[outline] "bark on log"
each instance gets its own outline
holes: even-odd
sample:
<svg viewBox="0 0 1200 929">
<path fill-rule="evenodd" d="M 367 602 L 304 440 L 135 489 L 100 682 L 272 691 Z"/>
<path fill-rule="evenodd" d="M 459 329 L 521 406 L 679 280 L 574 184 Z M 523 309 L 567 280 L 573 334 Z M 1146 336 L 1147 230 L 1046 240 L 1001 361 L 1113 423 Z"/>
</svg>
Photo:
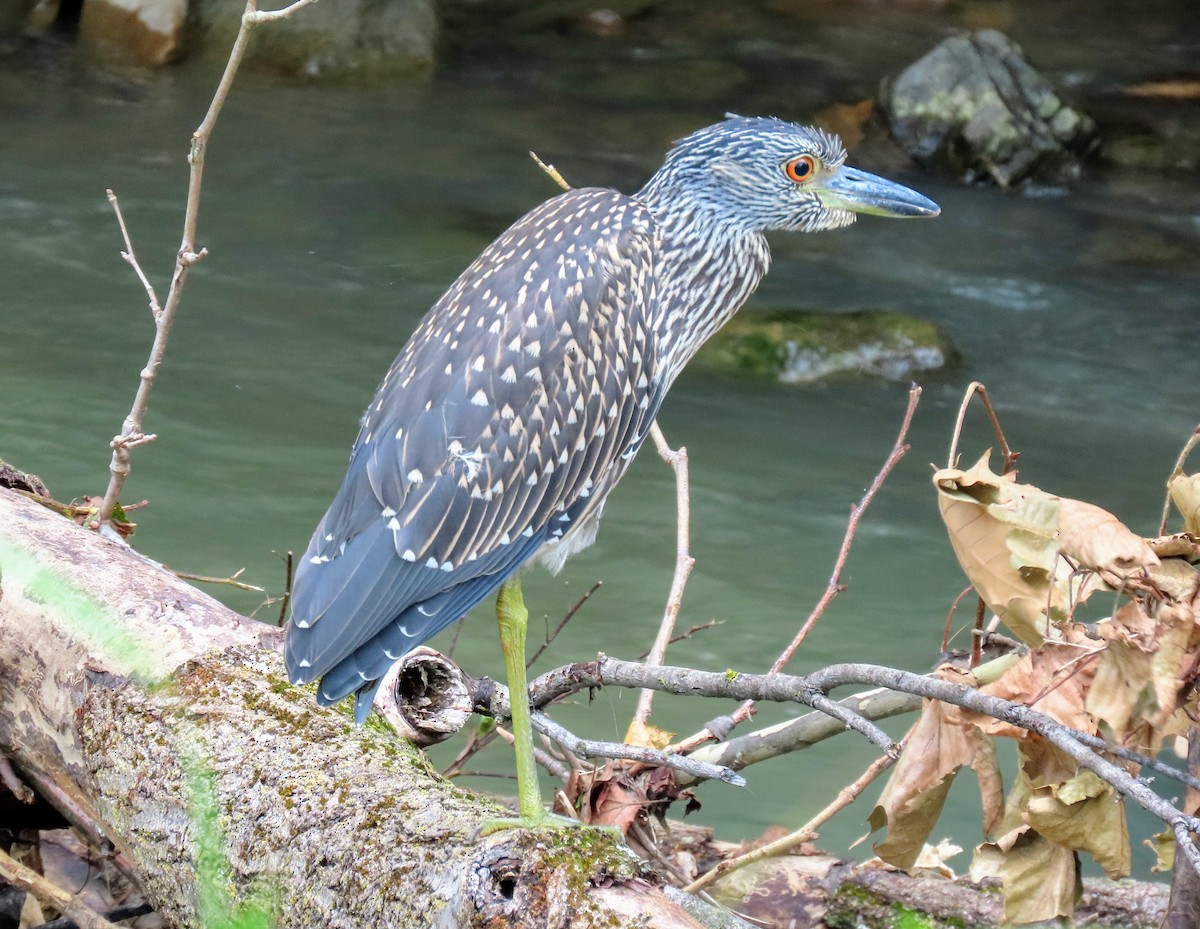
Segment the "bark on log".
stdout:
<svg viewBox="0 0 1200 929">
<path fill-rule="evenodd" d="M 242 618 L 151 562 L 7 490 L 0 490 L 0 746 L 20 767 L 54 783 L 70 801 L 59 804 L 70 818 L 72 804 L 94 818 L 133 866 L 151 900 L 175 926 L 197 926 L 197 820 L 187 801 L 197 760 L 211 774 L 228 861 L 223 883 L 236 902 L 265 884 L 277 905 L 278 927 L 567 927 L 654 925 L 660 929 L 704 926 L 646 879 L 630 855 L 596 831 L 504 832 L 473 842 L 472 829 L 499 809 L 437 777 L 420 753 L 383 726 L 355 727 L 344 709 L 318 708 L 309 689 L 293 688 L 285 679 L 272 628 Z"/>
</svg>

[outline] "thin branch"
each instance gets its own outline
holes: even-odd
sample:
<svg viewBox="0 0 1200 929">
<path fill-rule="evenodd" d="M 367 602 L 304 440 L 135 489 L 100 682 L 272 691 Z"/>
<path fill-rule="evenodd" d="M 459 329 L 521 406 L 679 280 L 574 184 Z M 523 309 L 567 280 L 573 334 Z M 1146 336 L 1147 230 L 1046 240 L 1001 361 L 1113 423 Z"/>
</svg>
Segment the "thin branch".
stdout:
<svg viewBox="0 0 1200 929">
<path fill-rule="evenodd" d="M 67 916 L 82 929 L 117 929 L 114 925 L 86 906 L 74 895 L 58 887 L 36 872 L 15 860 L 0 849 L 0 877 L 14 886 L 31 894 L 41 902 L 52 906 Z"/>
<path fill-rule="evenodd" d="M 695 563 L 689 552 L 690 518 L 690 499 L 687 448 L 671 449 L 656 421 L 651 427 L 651 434 L 661 458 L 673 469 L 676 480 L 677 537 L 676 565 L 668 597 L 658 632 L 647 660 L 653 664 L 661 664 L 672 637 L 687 582 Z M 654 691 L 644 690 L 640 693 L 630 729 L 643 727 L 649 722 Z"/>
<path fill-rule="evenodd" d="M 983 405 L 996 438 L 1001 447 L 1002 461 L 1001 474 L 1007 474 L 1020 456 L 1020 452 L 1014 452 L 1008 444 L 997 415 L 988 396 L 986 388 L 981 382 L 976 381 L 968 385 L 957 416 L 948 458 L 947 468 L 955 468 L 958 457 L 958 445 L 965 419 L 966 412 L 973 395 L 978 394 Z"/>
<path fill-rule="evenodd" d="M 294 552 L 290 550 L 286 552 L 285 567 L 285 579 L 284 592 L 281 598 L 281 605 L 278 624 L 281 629 L 284 625 L 286 620 L 286 614 L 291 598 L 294 573 Z"/>
<path fill-rule="evenodd" d="M 552 632 L 547 635 L 545 639 L 527 660 L 526 667 L 531 667 L 535 661 L 539 658 L 589 599 L 602 585 L 603 581 L 597 580 L 592 586 L 566 613 Z"/>
<path fill-rule="evenodd" d="M 176 577 L 186 580 L 217 585 L 229 586 L 237 589 L 254 592 L 264 592 L 263 588 L 243 582 L 237 579 L 244 573 L 245 568 L 241 568 L 231 576 L 223 578 L 194 574 L 180 571 L 172 571 Z"/>
<path fill-rule="evenodd" d="M 1191 435 L 1178 456 L 1172 471 L 1172 477 L 1179 474 L 1183 473 L 1183 468 L 1191 452 L 1200 442 L 1200 425 L 1198 425 Z M 1165 495 L 1158 534 L 1160 536 L 1167 534 L 1167 525 L 1169 518 L 1171 499 L 1169 488 Z"/>
<path fill-rule="evenodd" d="M 788 853 L 797 846 L 818 837 L 818 829 L 836 814 L 856 800 L 865 788 L 896 763 L 897 756 L 886 754 L 876 759 L 854 782 L 841 789 L 833 800 L 815 816 L 797 830 L 734 858 L 724 860 L 684 888 L 685 892 L 696 893 L 732 871 L 740 869 L 760 860 Z"/>
<path fill-rule="evenodd" d="M 720 742 L 701 746 L 688 757 L 741 771 L 753 764 L 809 747 L 846 731 L 844 724 L 820 711 L 814 712 Z M 914 695 L 876 688 L 837 701 L 848 710 L 872 721 L 876 721 L 918 711 L 923 699 Z M 685 787 L 693 783 L 692 779 L 677 775 L 677 786 Z"/>
<path fill-rule="evenodd" d="M 852 505 L 850 517 L 835 564 L 834 569 L 824 593 L 795 637 L 771 667 L 771 673 L 781 672 L 835 597 L 844 589 L 841 583 L 841 577 L 862 516 L 893 469 L 909 449 L 906 439 L 922 391 L 918 385 L 912 385 L 909 391 L 907 406 L 898 435 L 884 463 L 857 504 Z"/>
<path fill-rule="evenodd" d="M 530 151 L 529 154 L 536 164 L 547 174 L 565 191 L 570 191 L 572 187 L 561 174 L 554 165 L 543 162 L 535 152 Z"/>
<path fill-rule="evenodd" d="M 703 623 L 693 625 L 683 632 L 672 637 L 667 646 L 688 640 L 698 633 L 723 625 L 725 621 L 713 619 Z M 645 661 L 650 654 L 650 650 L 648 649 L 637 656 L 637 660 L 641 661 Z"/>
<path fill-rule="evenodd" d="M 250 28 L 263 23 L 274 22 L 288 17 L 302 9 L 319 1 L 317 0 L 296 0 L 288 6 L 277 10 L 259 11 L 251 9 L 249 4 L 247 10 L 243 15 L 243 22 Z"/>
<path fill-rule="evenodd" d="M 145 274 L 138 261 L 117 197 L 112 189 L 106 189 L 107 197 L 114 210 L 126 248 L 120 253 L 122 258 L 130 264 L 147 293 L 152 317 L 157 323 L 162 311 L 155 290 Z"/>
<path fill-rule="evenodd" d="M 533 728 L 581 758 L 599 757 L 630 760 L 653 766 L 667 766 L 698 778 L 718 780 L 734 786 L 745 786 L 747 781 L 741 776 L 727 768 L 696 761 L 686 756 L 666 753 L 650 748 L 612 742 L 585 740 L 575 735 L 542 713 L 536 712 L 532 714 Z"/>
<path fill-rule="evenodd" d="M 148 406 L 149 397 L 164 357 L 167 343 L 190 267 L 207 255 L 207 249 L 196 250 L 196 232 L 206 149 L 217 119 L 225 103 L 249 42 L 253 27 L 259 22 L 277 19 L 290 15 L 314 0 L 301 0 L 282 10 L 259 14 L 256 0 L 247 0 L 240 27 L 224 71 L 204 118 L 192 136 L 188 158 L 190 169 L 182 237 L 166 299 L 156 317 L 155 337 L 130 410 L 122 425 L 121 432 L 111 440 L 110 478 L 98 515 L 97 528 L 102 535 L 120 542 L 121 538 L 112 525 L 112 515 L 125 481 L 130 473 L 130 448 L 154 438 L 143 433 L 142 425 Z M 125 241 L 129 241 L 118 210 Z"/>
</svg>

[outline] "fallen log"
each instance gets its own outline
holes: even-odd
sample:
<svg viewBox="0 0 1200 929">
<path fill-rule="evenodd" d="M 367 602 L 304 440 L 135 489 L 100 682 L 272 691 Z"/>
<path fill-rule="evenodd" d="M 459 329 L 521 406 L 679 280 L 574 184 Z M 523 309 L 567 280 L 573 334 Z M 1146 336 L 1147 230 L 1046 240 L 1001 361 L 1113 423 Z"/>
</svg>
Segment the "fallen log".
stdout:
<svg viewBox="0 0 1200 929">
<path fill-rule="evenodd" d="M 278 631 L 239 616 L 125 546 L 110 542 L 8 490 L 0 489 L 0 748 L 36 783 L 53 785 L 48 797 L 67 818 L 106 836 L 129 863 L 150 900 L 174 926 L 199 926 L 214 892 L 233 908 L 264 898 L 278 927 L 427 926 L 442 929 L 465 926 L 578 927 L 647 924 L 663 929 L 706 925 L 667 897 L 626 850 L 596 830 L 509 831 L 474 841 L 473 830 L 500 808 L 439 778 L 419 751 L 381 725 L 356 728 L 345 709 L 318 707 L 309 691 L 288 684 L 277 651 Z M 221 837 L 222 861 L 204 861 L 205 837 L 215 829 Z M 198 780 L 210 787 L 216 815 L 207 819 L 196 797 Z"/>
</svg>

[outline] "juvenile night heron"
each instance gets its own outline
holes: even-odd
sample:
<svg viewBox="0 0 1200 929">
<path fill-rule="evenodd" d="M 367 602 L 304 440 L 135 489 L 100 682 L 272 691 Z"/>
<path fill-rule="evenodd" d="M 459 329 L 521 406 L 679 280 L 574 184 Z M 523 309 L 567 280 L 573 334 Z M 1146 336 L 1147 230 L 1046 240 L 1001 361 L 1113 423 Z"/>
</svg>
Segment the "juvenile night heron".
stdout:
<svg viewBox="0 0 1200 929">
<path fill-rule="evenodd" d="M 497 613 L 512 702 L 522 824 L 533 824 L 545 815 L 538 796 L 527 705 L 524 648 L 527 621 L 516 571 L 535 556 L 556 572 L 568 556 L 592 544 L 605 501 L 645 440 L 671 383 L 703 343 L 742 306 L 769 268 L 766 230 L 816 231 L 851 224 L 858 212 L 901 217 L 936 216 L 939 206 L 910 189 L 844 165 L 845 151 L 836 136 L 776 119 L 732 117 L 677 142 L 660 170 L 633 196 L 596 188 L 570 190 L 533 209 L 484 250 L 427 314 L 389 369 L 365 413 L 343 484 L 317 528 L 295 576 L 286 649 L 287 672 L 297 684 L 321 678 L 317 700 L 327 705 L 353 694 L 357 722 L 365 721 L 380 679 L 392 664 L 498 589 Z"/>
</svg>

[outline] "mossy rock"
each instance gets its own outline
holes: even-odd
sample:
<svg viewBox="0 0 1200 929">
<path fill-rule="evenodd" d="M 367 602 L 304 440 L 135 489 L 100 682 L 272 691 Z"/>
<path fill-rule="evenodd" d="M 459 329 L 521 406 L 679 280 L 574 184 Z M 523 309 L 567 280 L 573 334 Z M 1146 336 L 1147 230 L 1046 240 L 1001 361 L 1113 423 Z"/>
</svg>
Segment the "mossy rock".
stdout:
<svg viewBox="0 0 1200 929">
<path fill-rule="evenodd" d="M 708 366 L 791 383 L 808 383 L 835 375 L 866 375 L 895 379 L 909 378 L 918 372 L 942 368 L 956 357 L 954 346 L 934 322 L 894 311 L 867 310 L 849 313 L 806 311 L 776 311 L 744 312 L 732 320 L 701 351 L 696 361 Z"/>
</svg>

